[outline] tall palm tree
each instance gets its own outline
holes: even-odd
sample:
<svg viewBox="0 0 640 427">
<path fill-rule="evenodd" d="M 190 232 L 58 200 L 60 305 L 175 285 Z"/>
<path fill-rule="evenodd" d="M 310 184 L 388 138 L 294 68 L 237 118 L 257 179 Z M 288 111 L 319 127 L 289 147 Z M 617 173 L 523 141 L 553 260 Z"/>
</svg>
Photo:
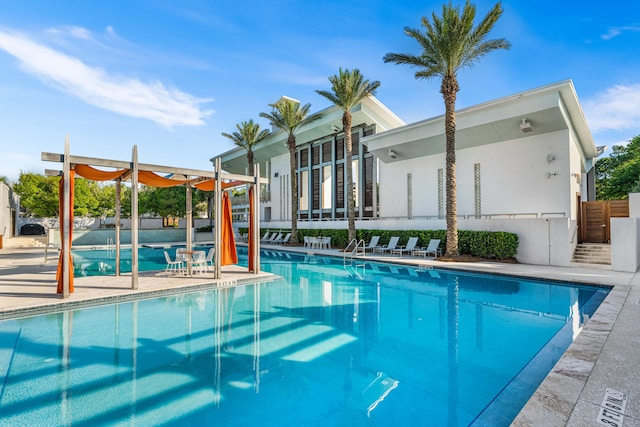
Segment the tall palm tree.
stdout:
<svg viewBox="0 0 640 427">
<path fill-rule="evenodd" d="M 355 207 L 353 190 L 352 153 L 352 139 L 351 135 L 352 121 L 351 110 L 362 101 L 365 97 L 373 95 L 375 91 L 380 85 L 379 81 L 366 81 L 358 69 L 349 70 L 340 68 L 338 74 L 328 77 L 332 87 L 332 91 L 320 90 L 315 91 L 322 96 L 328 99 L 343 110 L 342 121 L 346 151 L 345 160 L 346 164 L 347 202 L 348 232 L 348 238 L 349 242 L 356 238 L 355 221 Z"/>
<path fill-rule="evenodd" d="M 299 201 L 298 192 L 298 183 L 296 169 L 296 133 L 305 125 L 320 118 L 320 114 L 309 115 L 310 103 L 301 106 L 299 102 L 288 98 L 283 97 L 279 102 L 269 105 L 273 108 L 271 113 L 260 113 L 260 116 L 269 120 L 273 127 L 282 131 L 287 134 L 287 146 L 289 151 L 290 163 L 291 203 L 291 232 L 290 243 L 299 243 L 298 234 L 297 221 Z"/>
<path fill-rule="evenodd" d="M 222 132 L 222 136 L 230 139 L 238 146 L 244 148 L 247 152 L 247 157 L 249 174 L 252 175 L 254 167 L 254 155 L 253 151 L 254 147 L 268 136 L 270 135 L 270 131 L 266 129 L 261 130 L 259 124 L 254 123 L 252 119 L 248 121 L 244 121 L 236 125 L 237 130 L 231 134 Z"/>
<path fill-rule="evenodd" d="M 455 104 L 459 87 L 457 76 L 459 70 L 472 66 L 484 56 L 493 50 L 510 48 L 510 44 L 505 38 L 487 40 L 488 35 L 503 12 L 499 1 L 474 29 L 473 25 L 476 14 L 476 7 L 467 0 L 461 14 L 460 7 L 450 4 L 442 4 L 442 17 L 432 14 L 432 23 L 424 16 L 421 22 L 425 32 L 407 27 L 404 30 L 406 35 L 415 39 L 422 50 L 419 55 L 396 53 L 388 53 L 383 57 L 383 61 L 404 64 L 419 68 L 415 75 L 416 79 L 427 79 L 438 77 L 442 78 L 440 91 L 443 97 L 445 106 L 446 165 L 446 221 L 447 225 L 446 244 L 446 255 L 454 256 L 458 254 L 455 142 L 456 122 Z"/>
</svg>

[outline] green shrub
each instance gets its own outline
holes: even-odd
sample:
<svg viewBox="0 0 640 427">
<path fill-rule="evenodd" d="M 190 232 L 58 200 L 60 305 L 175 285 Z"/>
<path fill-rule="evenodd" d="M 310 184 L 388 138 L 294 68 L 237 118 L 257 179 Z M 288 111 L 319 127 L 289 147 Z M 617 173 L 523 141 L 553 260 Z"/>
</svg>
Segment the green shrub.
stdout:
<svg viewBox="0 0 640 427">
<path fill-rule="evenodd" d="M 516 257 L 518 245 L 518 236 L 513 233 L 504 232 L 484 231 L 458 230 L 458 247 L 460 255 L 470 255 L 485 258 L 502 260 Z M 380 236 L 379 245 L 386 245 L 393 236 L 399 236 L 399 245 L 406 245 L 410 237 L 419 237 L 418 246 L 427 246 L 431 239 L 441 239 L 439 248 L 443 254 L 446 247 L 446 230 L 357 230 L 357 238 L 364 240 L 367 244 L 375 234 Z M 348 229 L 299 229 L 299 241 L 303 242 L 304 236 L 315 237 L 331 237 L 331 247 L 336 248 L 345 248 L 348 244 Z M 265 232 L 286 231 L 278 229 L 261 229 L 260 238 Z"/>
</svg>

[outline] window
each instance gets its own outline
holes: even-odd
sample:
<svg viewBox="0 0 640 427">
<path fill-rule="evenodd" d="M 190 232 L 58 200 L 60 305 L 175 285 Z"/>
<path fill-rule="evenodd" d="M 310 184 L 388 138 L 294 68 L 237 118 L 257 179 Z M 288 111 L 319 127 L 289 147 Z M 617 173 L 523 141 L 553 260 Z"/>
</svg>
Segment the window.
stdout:
<svg viewBox="0 0 640 427">
<path fill-rule="evenodd" d="M 344 163 L 336 164 L 336 209 L 345 209 L 345 193 L 344 195 L 345 176 Z"/>
<path fill-rule="evenodd" d="M 324 166 L 322 169 L 322 209 L 332 209 L 332 175 L 331 166 Z"/>
<path fill-rule="evenodd" d="M 308 188 L 309 181 L 308 172 L 309 171 L 305 170 L 300 172 L 299 192 L 300 196 L 300 203 L 299 210 L 309 210 L 309 186 Z"/>
<path fill-rule="evenodd" d="M 352 171 L 353 187 L 354 207 L 358 209 L 359 203 L 359 196 L 360 192 L 359 185 L 359 161 L 360 160 L 356 159 L 352 161 Z"/>
</svg>

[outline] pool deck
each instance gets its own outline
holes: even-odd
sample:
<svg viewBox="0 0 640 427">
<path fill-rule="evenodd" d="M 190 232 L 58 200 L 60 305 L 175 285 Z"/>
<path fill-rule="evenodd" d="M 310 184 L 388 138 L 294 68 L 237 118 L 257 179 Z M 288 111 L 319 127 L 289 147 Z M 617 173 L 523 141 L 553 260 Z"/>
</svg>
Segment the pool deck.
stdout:
<svg viewBox="0 0 640 427">
<path fill-rule="evenodd" d="M 620 426 L 640 426 L 640 273 L 612 272 L 609 266 L 573 264 L 569 267 L 557 267 L 485 262 L 471 263 L 453 263 L 408 256 L 384 256 L 367 254 L 365 259 L 420 266 L 457 269 L 534 278 L 575 282 L 613 287 L 610 293 L 513 422 L 513 426 L 587 426 L 614 425 L 596 421 L 603 415 Z M 43 247 L 13 245 L 0 249 L 0 319 L 26 316 L 57 309 L 74 308 L 102 303 L 125 301 L 187 291 L 213 288 L 274 279 L 273 275 L 265 273 L 255 276 L 243 268 L 235 266 L 223 267 L 221 280 L 214 280 L 211 275 L 200 274 L 190 277 L 179 276 L 165 273 L 140 273 L 138 290 L 131 290 L 131 277 L 128 273 L 122 276 L 76 277 L 75 292 L 66 300 L 56 294 L 56 262 L 52 257 L 45 264 Z M 604 407 L 606 389 L 624 393 L 627 407 L 622 411 Z M 278 247 L 263 245 L 264 250 L 278 249 L 343 257 L 339 250 L 311 250 L 300 247 Z M 495 414 L 497 424 L 505 424 L 499 413 Z M 620 411 L 624 414 L 620 423 Z"/>
</svg>

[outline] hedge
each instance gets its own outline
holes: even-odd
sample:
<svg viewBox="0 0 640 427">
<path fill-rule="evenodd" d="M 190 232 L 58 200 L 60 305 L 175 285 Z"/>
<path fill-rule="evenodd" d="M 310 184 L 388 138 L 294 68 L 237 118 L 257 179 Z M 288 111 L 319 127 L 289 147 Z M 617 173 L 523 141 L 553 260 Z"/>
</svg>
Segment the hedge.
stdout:
<svg viewBox="0 0 640 427">
<path fill-rule="evenodd" d="M 517 234 L 505 232 L 458 230 L 458 247 L 460 255 L 470 255 L 490 259 L 504 259 L 515 258 L 519 243 Z M 446 246 L 446 230 L 357 230 L 357 240 L 363 239 L 367 244 L 374 235 L 380 236 L 379 245 L 386 245 L 392 236 L 399 236 L 399 245 L 405 245 L 410 237 L 419 237 L 418 246 L 427 246 L 431 239 L 441 239 L 439 249 L 444 253 Z M 299 229 L 299 241 L 303 240 L 304 236 L 314 237 L 318 236 L 331 237 L 331 245 L 335 248 L 345 248 L 348 243 L 348 231 L 344 229 Z M 276 229 L 262 229 L 259 236 L 263 236 L 266 231 L 275 232 L 284 230 Z M 248 232 L 245 228 L 240 232 Z"/>
</svg>

